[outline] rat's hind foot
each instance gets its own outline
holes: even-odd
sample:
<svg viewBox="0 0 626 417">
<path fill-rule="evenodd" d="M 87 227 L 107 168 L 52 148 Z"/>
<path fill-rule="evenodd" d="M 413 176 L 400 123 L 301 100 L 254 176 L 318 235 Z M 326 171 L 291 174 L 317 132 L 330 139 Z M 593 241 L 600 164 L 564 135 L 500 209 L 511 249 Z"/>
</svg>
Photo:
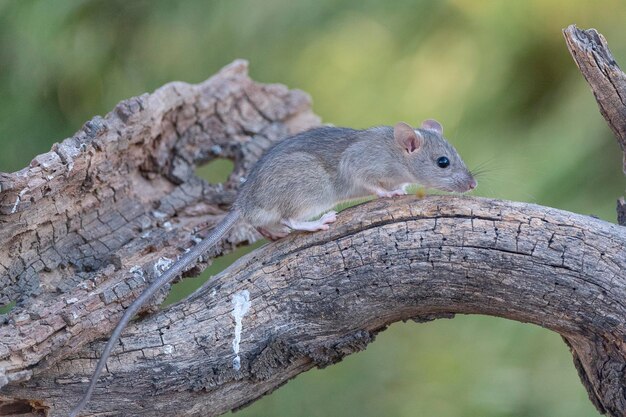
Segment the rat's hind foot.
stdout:
<svg viewBox="0 0 626 417">
<path fill-rule="evenodd" d="M 261 235 L 267 239 L 272 241 L 276 241 L 277 240 L 287 236 L 290 232 L 287 230 L 271 230 L 260 227 L 257 229 Z"/>
<path fill-rule="evenodd" d="M 336 211 L 331 211 L 324 214 L 320 219 L 313 221 L 300 221 L 289 219 L 282 222 L 285 225 L 293 230 L 307 231 L 311 231 L 328 230 L 329 228 L 328 224 L 333 223 L 336 219 Z"/>
</svg>

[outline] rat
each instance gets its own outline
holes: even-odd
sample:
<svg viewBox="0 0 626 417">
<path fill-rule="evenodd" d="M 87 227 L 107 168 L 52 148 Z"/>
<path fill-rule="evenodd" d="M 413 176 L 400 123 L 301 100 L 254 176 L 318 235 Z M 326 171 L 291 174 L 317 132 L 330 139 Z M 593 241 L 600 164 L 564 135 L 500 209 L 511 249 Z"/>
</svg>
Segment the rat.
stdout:
<svg viewBox="0 0 626 417">
<path fill-rule="evenodd" d="M 142 306 L 162 287 L 177 277 L 215 244 L 240 220 L 244 220 L 257 229 L 266 238 L 274 240 L 284 237 L 292 231 L 326 231 L 336 219 L 336 211 L 328 211 L 341 202 L 371 196 L 382 198 L 406 195 L 406 186 L 417 183 L 424 187 L 462 193 L 472 190 L 477 186 L 477 182 L 453 146 L 444 138 L 442 125 L 434 120 L 425 120 L 417 130 L 402 121 L 393 126 L 382 126 L 361 130 L 329 126 L 314 128 L 282 140 L 268 150 L 253 167 L 241 188 L 230 211 L 215 227 L 207 237 L 191 249 L 160 276 L 155 279 L 126 310 L 112 334 L 99 360 L 87 390 L 80 402 L 70 413 L 70 417 L 76 417 L 89 400 L 102 370 L 124 328 Z M 325 213 L 315 221 L 310 219 Z"/>
</svg>

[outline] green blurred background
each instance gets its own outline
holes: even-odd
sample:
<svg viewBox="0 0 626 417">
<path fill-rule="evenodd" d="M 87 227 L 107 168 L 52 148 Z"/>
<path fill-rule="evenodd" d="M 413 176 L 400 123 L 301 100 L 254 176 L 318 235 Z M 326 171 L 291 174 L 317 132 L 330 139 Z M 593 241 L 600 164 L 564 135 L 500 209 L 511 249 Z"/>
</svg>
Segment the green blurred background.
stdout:
<svg viewBox="0 0 626 417">
<path fill-rule="evenodd" d="M 108 113 L 118 101 L 154 89 L 171 80 L 200 82 L 237 57 L 249 59 L 253 78 L 265 82 L 280 82 L 311 93 L 315 111 L 328 123 L 356 127 L 435 118 L 444 124 L 445 132 L 471 167 L 486 162 L 491 170 L 481 178 L 476 195 L 538 203 L 614 221 L 615 199 L 625 191 L 618 148 L 588 89 L 566 49 L 560 30 L 571 23 L 599 29 L 607 38 L 618 62 L 626 63 L 626 5 L 620 0 L 435 1 L 311 0 L 127 1 L 99 0 L 0 1 L 0 171 L 15 171 L 81 127 L 92 115 Z M 239 412 L 238 416 L 561 416 L 597 416 L 578 379 L 569 352 L 558 336 L 540 328 L 493 318 L 472 316 L 421 324 L 398 324 L 382 334 L 366 351 L 346 358 L 341 364 L 303 374 L 273 394 Z M 189 280 L 178 287 L 176 296 L 225 266 L 241 253 L 218 260 L 203 278 Z M 202 170 L 204 177 L 214 180 L 227 174 L 223 165 L 210 165 Z"/>
</svg>

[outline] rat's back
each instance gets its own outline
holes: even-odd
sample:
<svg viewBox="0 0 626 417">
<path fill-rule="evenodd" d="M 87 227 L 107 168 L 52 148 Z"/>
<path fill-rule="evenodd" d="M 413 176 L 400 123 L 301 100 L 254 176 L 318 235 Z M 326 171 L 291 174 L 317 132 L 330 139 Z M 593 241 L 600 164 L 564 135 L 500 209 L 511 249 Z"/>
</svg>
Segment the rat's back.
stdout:
<svg viewBox="0 0 626 417">
<path fill-rule="evenodd" d="M 314 156 L 322 163 L 331 169 L 337 166 L 342 155 L 346 148 L 359 139 L 359 133 L 364 131 L 349 128 L 339 127 L 323 126 L 302 132 L 287 138 L 279 142 L 268 150 L 265 155 L 261 158 L 257 166 L 266 164 L 272 161 L 280 162 L 281 159 L 290 154 L 302 152 L 310 154 Z M 253 169 L 250 176 L 253 177 L 255 169 Z"/>
<path fill-rule="evenodd" d="M 331 208 L 336 200 L 335 184 L 337 180 L 337 168 L 343 152 L 358 139 L 358 130 L 348 128 L 328 127 L 320 127 L 303 132 L 287 138 L 269 149 L 251 170 L 237 197 L 235 208 L 241 211 L 244 218 L 257 228 L 275 224 L 287 218 L 296 218 L 301 219 L 313 216 Z"/>
</svg>

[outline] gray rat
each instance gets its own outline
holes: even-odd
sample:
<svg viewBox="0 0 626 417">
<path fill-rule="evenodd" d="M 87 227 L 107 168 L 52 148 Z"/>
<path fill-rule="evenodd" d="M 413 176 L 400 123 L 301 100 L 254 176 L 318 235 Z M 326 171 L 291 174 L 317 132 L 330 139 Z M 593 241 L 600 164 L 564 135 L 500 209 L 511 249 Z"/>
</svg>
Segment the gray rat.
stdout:
<svg viewBox="0 0 626 417">
<path fill-rule="evenodd" d="M 424 187 L 462 193 L 474 189 L 478 184 L 452 145 L 444 139 L 442 126 L 435 120 L 425 120 L 417 130 L 402 121 L 393 127 L 383 126 L 362 130 L 334 127 L 319 127 L 291 136 L 276 144 L 256 163 L 239 192 L 231 210 L 206 238 L 195 246 L 153 282 L 127 309 L 114 330 L 100 358 L 87 391 L 78 405 L 71 411 L 70 416 L 75 417 L 87 403 L 110 354 L 125 327 L 142 305 L 147 301 L 163 286 L 178 276 L 227 233 L 239 219 L 243 219 L 253 226 L 264 236 L 273 240 L 286 236 L 292 230 L 310 231 L 327 230 L 336 219 L 336 213 L 331 210 L 316 220 L 310 219 L 330 209 L 340 202 L 369 196 L 388 197 L 406 194 L 405 187 L 416 182 Z"/>
</svg>

